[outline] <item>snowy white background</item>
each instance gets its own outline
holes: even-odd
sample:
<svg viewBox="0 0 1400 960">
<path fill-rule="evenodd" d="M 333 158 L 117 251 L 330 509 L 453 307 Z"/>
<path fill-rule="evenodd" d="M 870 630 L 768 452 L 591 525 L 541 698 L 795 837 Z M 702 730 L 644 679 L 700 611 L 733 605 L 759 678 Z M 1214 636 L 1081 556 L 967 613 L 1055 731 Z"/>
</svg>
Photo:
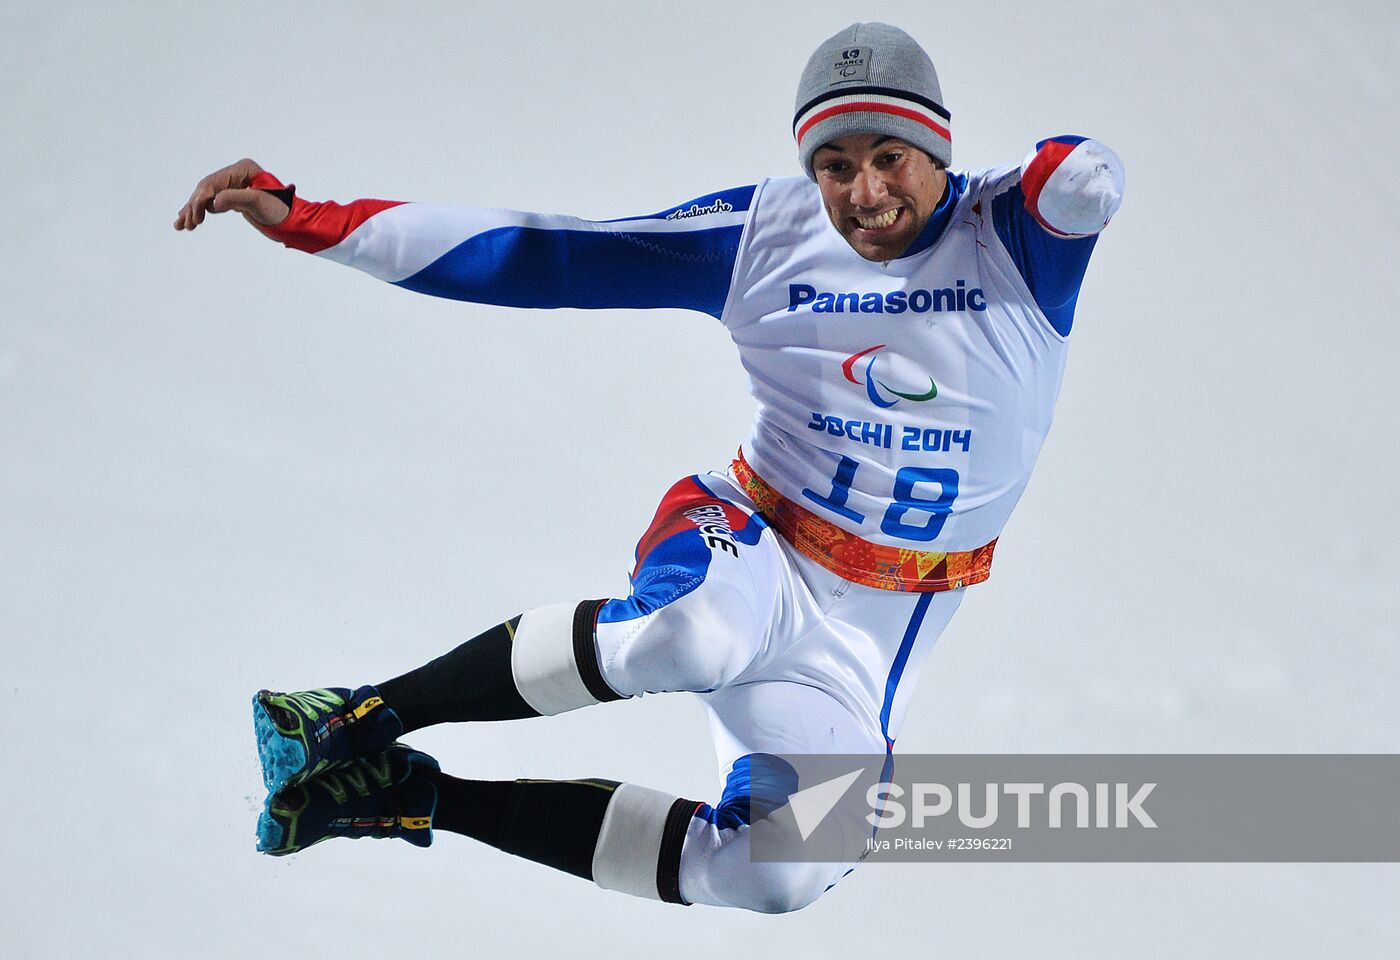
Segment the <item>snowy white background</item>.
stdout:
<svg viewBox="0 0 1400 960">
<path fill-rule="evenodd" d="M 931 49 L 954 117 L 956 166 L 1014 162 L 1040 136 L 1073 131 L 1105 139 L 1127 160 L 1127 201 L 1090 265 L 1057 422 L 1030 490 L 1002 539 L 994 580 L 974 590 L 930 660 L 900 748 L 952 752 L 1400 752 L 1400 516 L 1396 504 L 1400 254 L 1400 7 L 1390 2 L 1126 4 L 1118 3 L 494 3 L 108 4 L 8 0 L 0 9 L 0 164 L 5 180 L 0 279 L 0 725 L 7 746 L 0 796 L 0 951 L 8 957 L 229 957 L 337 952 L 415 956 L 848 956 L 876 950 L 896 956 L 1390 957 L 1400 944 L 1400 865 L 870 865 L 798 915 L 767 917 L 630 900 L 445 833 L 428 853 L 397 843 L 333 843 L 285 861 L 257 856 L 251 832 L 261 800 L 247 701 L 259 686 L 351 685 L 395 674 L 530 606 L 622 591 L 633 544 L 672 479 L 726 462 L 749 422 L 745 381 L 723 329 L 698 313 L 516 313 L 419 297 L 268 243 L 232 216 L 180 235 L 169 224 L 200 175 L 247 154 L 317 198 L 373 196 L 619 217 L 797 168 L 788 128 L 797 73 L 816 43 L 858 17 L 899 23 Z M 413 740 L 465 776 L 605 776 L 709 798 L 718 777 L 698 703 L 672 696 L 519 724 L 431 729 Z"/>
</svg>

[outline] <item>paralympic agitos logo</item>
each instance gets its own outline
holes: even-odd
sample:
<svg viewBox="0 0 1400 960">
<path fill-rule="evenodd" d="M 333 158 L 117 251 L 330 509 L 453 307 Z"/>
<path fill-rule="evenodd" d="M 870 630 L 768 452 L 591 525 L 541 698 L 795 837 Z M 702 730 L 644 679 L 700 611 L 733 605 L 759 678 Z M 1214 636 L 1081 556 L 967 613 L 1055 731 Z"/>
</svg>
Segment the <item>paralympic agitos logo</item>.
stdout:
<svg viewBox="0 0 1400 960">
<path fill-rule="evenodd" d="M 879 344 L 860 351 L 847 358 L 842 364 L 842 371 L 846 379 L 853 384 L 864 386 L 871 402 L 882 408 L 892 407 L 901 399 L 917 402 L 927 401 L 935 398 L 938 392 L 936 384 L 931 377 L 927 391 L 915 392 L 900 391 L 877 379 L 875 369 L 879 356 L 878 352 L 887 344 Z M 859 366 L 864 379 L 857 379 L 856 372 L 858 362 L 869 355 L 869 359 Z M 892 395 L 895 399 L 885 399 L 884 393 Z"/>
</svg>

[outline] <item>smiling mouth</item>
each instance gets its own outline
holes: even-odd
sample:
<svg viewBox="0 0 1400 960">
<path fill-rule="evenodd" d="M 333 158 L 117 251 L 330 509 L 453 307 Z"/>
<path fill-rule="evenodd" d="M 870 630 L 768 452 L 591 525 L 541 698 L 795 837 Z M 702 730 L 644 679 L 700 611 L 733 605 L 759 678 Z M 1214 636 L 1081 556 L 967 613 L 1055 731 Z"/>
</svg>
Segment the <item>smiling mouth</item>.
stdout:
<svg viewBox="0 0 1400 960">
<path fill-rule="evenodd" d="M 903 208 L 897 207 L 872 217 L 866 217 L 856 216 L 851 218 L 862 231 L 884 231 L 894 226 L 901 217 Z"/>
</svg>

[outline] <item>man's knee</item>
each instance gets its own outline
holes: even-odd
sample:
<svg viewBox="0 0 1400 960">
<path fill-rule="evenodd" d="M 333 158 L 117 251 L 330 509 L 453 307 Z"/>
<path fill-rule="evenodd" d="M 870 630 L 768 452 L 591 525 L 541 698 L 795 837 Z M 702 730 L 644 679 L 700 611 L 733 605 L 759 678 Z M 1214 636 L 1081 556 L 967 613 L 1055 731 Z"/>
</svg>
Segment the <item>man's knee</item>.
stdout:
<svg viewBox="0 0 1400 960">
<path fill-rule="evenodd" d="M 599 624 L 597 633 L 599 660 L 605 678 L 620 694 L 633 695 L 648 692 L 715 690 L 730 681 L 750 663 L 761 645 L 767 629 L 755 614 L 752 597 L 739 586 L 711 582 L 633 620 Z"/>
<path fill-rule="evenodd" d="M 794 912 L 812 903 L 849 871 L 856 857 L 839 862 L 792 859 L 768 859 L 755 854 L 801 854 L 804 840 L 794 819 L 771 817 L 766 810 L 775 804 L 737 794 L 727 797 L 715 810 L 697 815 L 697 821 L 692 824 L 683 853 L 680 878 L 682 895 L 689 901 L 772 914 Z"/>
<path fill-rule="evenodd" d="M 750 875 L 736 892 L 738 901 L 734 905 L 757 912 L 772 914 L 794 912 L 811 904 L 834 883 L 831 865 L 818 863 L 753 863 Z"/>
</svg>

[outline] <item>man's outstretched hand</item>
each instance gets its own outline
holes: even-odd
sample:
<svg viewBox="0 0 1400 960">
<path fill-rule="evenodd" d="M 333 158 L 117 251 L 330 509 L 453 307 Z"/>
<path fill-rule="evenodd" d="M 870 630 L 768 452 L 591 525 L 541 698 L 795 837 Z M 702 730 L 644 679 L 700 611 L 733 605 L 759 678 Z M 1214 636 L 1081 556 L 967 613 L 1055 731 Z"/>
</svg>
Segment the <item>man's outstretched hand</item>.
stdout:
<svg viewBox="0 0 1400 960">
<path fill-rule="evenodd" d="M 174 222 L 174 229 L 193 230 L 204 220 L 207 213 L 239 212 L 252 224 L 266 226 L 274 226 L 281 223 L 290 213 L 290 207 L 271 193 L 246 186 L 262 168 L 255 161 L 245 158 L 214 172 L 200 180 L 187 202 L 180 210 Z"/>
</svg>

